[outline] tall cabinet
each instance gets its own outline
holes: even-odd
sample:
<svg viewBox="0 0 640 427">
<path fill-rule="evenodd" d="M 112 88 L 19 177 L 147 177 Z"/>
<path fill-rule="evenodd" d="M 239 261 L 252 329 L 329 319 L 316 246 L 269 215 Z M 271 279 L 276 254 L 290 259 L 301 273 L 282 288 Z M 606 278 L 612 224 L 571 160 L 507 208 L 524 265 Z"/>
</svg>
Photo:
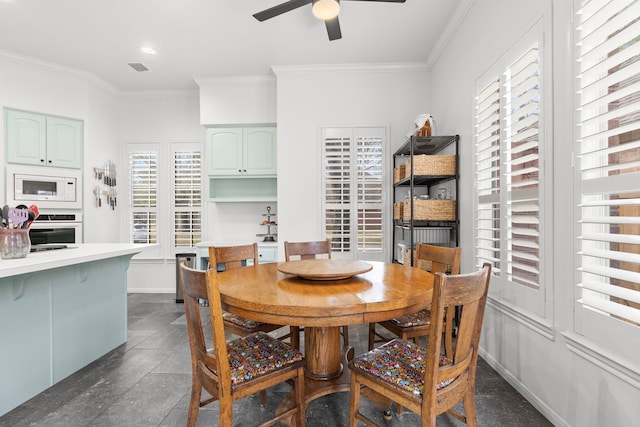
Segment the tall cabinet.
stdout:
<svg viewBox="0 0 640 427">
<path fill-rule="evenodd" d="M 459 135 L 451 136 L 434 136 L 424 137 L 412 136 L 393 154 L 393 168 L 394 172 L 393 187 L 393 262 L 413 265 L 413 254 L 417 243 L 426 243 L 445 246 L 458 246 L 458 236 L 459 222 L 457 197 L 459 176 L 458 167 L 458 149 Z"/>
</svg>

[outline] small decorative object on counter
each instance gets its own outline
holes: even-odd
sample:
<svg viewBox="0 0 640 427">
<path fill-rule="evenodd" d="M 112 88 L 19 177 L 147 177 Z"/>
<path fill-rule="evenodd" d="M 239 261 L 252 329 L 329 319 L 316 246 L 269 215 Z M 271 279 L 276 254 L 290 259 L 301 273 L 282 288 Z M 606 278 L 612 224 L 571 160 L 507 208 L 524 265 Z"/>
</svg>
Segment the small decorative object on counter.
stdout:
<svg viewBox="0 0 640 427">
<path fill-rule="evenodd" d="M 31 249 L 31 244 L 29 236 L 29 228 L 2 228 L 0 231 L 0 257 L 3 259 L 10 259 L 23 258 L 27 256 Z"/>
<path fill-rule="evenodd" d="M 272 234 L 271 229 L 272 225 L 274 228 L 278 224 L 270 218 L 276 216 L 276 214 L 271 212 L 271 207 L 267 205 L 267 213 L 263 213 L 262 216 L 267 218 L 261 222 L 261 225 L 266 226 L 267 230 L 266 234 L 257 234 L 257 236 L 264 236 L 263 242 L 272 242 L 276 241 L 275 238 L 276 234 Z"/>
</svg>

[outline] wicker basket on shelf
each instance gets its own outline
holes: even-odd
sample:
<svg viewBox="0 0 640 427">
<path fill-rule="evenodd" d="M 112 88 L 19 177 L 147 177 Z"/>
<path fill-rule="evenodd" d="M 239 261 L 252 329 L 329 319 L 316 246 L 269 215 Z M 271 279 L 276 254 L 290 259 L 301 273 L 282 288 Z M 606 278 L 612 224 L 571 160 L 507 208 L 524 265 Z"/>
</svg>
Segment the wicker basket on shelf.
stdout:
<svg viewBox="0 0 640 427">
<path fill-rule="evenodd" d="M 406 164 L 402 164 L 394 168 L 394 178 L 393 180 L 394 184 L 404 179 L 406 175 Z"/>
<path fill-rule="evenodd" d="M 393 204 L 393 216 L 394 220 L 403 220 L 404 202 L 397 202 Z"/>
<path fill-rule="evenodd" d="M 456 173 L 456 155 L 415 155 L 413 158 L 413 175 L 450 176 L 454 176 Z M 411 160 L 408 160 L 405 164 L 405 170 L 410 172 Z"/>
<path fill-rule="evenodd" d="M 456 217 L 456 202 L 453 200 L 431 199 L 427 200 L 413 200 L 413 218 L 411 218 L 411 201 L 405 201 L 403 211 L 403 220 L 443 221 L 454 221 Z"/>
<path fill-rule="evenodd" d="M 412 258 L 415 254 L 415 250 L 413 250 L 413 251 L 408 248 L 404 248 L 403 251 L 403 258 L 402 263 L 406 266 L 411 266 L 412 262 Z"/>
</svg>

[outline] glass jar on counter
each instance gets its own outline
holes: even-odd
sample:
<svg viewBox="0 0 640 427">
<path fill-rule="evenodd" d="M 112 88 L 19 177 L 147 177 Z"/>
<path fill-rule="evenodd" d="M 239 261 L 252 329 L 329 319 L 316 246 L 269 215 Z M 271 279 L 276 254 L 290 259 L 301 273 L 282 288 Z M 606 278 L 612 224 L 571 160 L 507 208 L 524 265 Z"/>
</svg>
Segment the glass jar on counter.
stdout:
<svg viewBox="0 0 640 427">
<path fill-rule="evenodd" d="M 0 257 L 3 259 L 10 259 L 23 258 L 27 256 L 31 249 L 31 244 L 29 236 L 29 228 L 18 228 L 14 229 L 4 228 L 0 230 Z"/>
</svg>

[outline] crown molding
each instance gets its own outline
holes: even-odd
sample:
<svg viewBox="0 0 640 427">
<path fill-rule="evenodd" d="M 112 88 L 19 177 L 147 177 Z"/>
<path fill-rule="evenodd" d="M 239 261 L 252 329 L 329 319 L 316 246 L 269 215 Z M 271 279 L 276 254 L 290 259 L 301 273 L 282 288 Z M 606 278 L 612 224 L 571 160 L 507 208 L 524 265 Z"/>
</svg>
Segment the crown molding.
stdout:
<svg viewBox="0 0 640 427">
<path fill-rule="evenodd" d="M 475 0 L 462 0 L 447 25 L 434 45 L 434 46 L 426 60 L 428 71 L 430 71 L 439 58 L 448 43 L 453 36 L 475 2 Z"/>
<path fill-rule="evenodd" d="M 410 63 L 380 63 L 358 64 L 335 64 L 311 65 L 271 66 L 272 69 L 276 75 L 293 74 L 327 74 L 334 73 L 338 74 L 355 73 L 385 73 L 408 72 L 424 72 L 429 71 L 425 62 L 412 62 Z"/>
<path fill-rule="evenodd" d="M 122 93 L 119 89 L 94 75 L 94 74 L 81 70 L 65 66 L 40 59 L 4 50 L 0 50 L 0 58 L 9 61 L 22 65 L 26 65 L 46 71 L 81 79 L 94 84 L 111 93 L 116 94 Z"/>
<path fill-rule="evenodd" d="M 276 80 L 274 75 L 268 74 L 263 75 L 235 75 L 208 77 L 194 77 L 194 81 L 201 87 L 212 86 L 247 85 L 251 84 L 258 85 L 267 85 L 274 84 Z"/>
</svg>

